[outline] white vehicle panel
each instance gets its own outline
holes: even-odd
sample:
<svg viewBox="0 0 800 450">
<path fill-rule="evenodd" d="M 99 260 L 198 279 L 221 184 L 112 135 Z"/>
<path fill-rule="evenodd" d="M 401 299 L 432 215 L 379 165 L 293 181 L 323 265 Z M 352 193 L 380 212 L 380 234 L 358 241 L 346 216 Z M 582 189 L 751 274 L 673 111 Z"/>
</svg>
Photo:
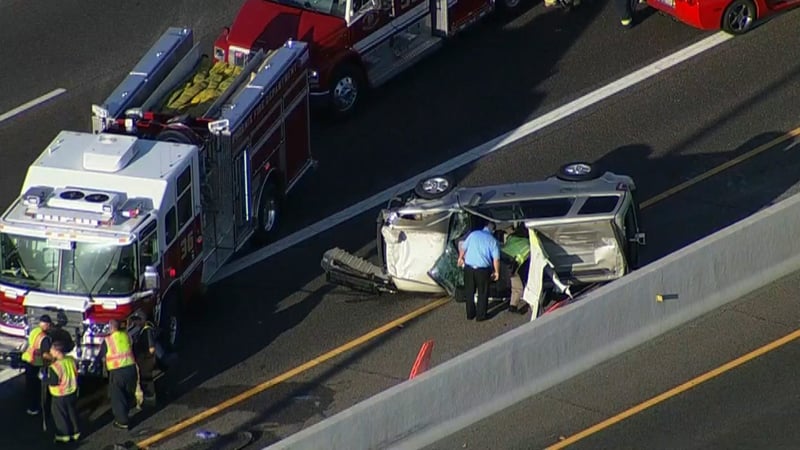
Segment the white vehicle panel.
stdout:
<svg viewBox="0 0 800 450">
<path fill-rule="evenodd" d="M 409 282 L 414 286 L 416 291 L 424 285 L 435 287 L 435 293 L 443 290 L 427 273 L 434 265 L 445 249 L 446 241 L 446 233 L 439 230 L 421 229 L 400 229 L 389 226 L 384 226 L 381 231 L 386 247 L 385 257 L 387 273 L 398 287 L 404 281 Z"/>
</svg>

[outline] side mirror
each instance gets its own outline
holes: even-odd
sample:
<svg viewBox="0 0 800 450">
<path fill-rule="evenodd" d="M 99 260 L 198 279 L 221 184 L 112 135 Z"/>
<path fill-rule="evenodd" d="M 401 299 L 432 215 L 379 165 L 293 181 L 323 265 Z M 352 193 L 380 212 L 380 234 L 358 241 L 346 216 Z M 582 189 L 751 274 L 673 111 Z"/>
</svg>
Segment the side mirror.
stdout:
<svg viewBox="0 0 800 450">
<path fill-rule="evenodd" d="M 160 279 L 157 271 L 154 266 L 146 266 L 144 273 L 144 286 L 146 290 L 153 290 L 158 291 L 160 286 L 159 287 Z"/>
<path fill-rule="evenodd" d="M 229 35 L 230 31 L 229 27 L 223 27 L 222 31 L 222 35 L 225 37 L 227 37 Z"/>
</svg>

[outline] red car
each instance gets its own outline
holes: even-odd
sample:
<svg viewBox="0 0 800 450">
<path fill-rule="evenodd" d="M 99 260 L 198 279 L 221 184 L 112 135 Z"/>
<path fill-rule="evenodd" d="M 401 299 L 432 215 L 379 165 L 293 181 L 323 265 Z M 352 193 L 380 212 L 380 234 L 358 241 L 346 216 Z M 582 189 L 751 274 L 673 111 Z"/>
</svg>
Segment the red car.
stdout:
<svg viewBox="0 0 800 450">
<path fill-rule="evenodd" d="M 800 5 L 800 0 L 646 0 L 648 5 L 694 27 L 705 30 L 717 30 L 721 29 L 732 34 L 742 34 L 748 31 L 755 25 L 756 21 Z"/>
</svg>

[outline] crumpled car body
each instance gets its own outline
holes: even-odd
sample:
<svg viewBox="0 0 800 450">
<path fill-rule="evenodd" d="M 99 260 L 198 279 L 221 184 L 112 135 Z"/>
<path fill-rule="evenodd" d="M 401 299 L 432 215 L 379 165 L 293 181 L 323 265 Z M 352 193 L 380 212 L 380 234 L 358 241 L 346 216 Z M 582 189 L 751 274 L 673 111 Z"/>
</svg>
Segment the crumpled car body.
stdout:
<svg viewBox="0 0 800 450">
<path fill-rule="evenodd" d="M 378 217 L 377 241 L 379 265 L 373 265 L 338 248 L 327 251 L 322 262 L 329 281 L 361 290 L 373 292 L 408 292 L 455 295 L 463 282 L 463 271 L 456 266 L 459 245 L 471 231 L 487 221 L 495 222 L 497 231 L 514 227 L 520 234 L 531 236 L 531 254 L 541 255 L 556 275 L 555 280 L 567 285 L 583 285 L 608 282 L 621 277 L 637 265 L 639 245 L 644 245 L 644 234 L 639 230 L 638 207 L 635 196 L 636 187 L 631 177 L 605 172 L 569 179 L 554 176 L 542 181 L 473 187 L 449 187 L 436 193 L 421 191 L 422 180 L 415 193 L 405 198 L 395 199 Z M 510 286 L 509 276 L 502 276 L 490 289 L 490 297 L 507 297 Z M 542 280 L 541 264 L 530 264 L 523 277 L 538 284 Z M 547 280 L 543 280 L 542 289 L 553 287 Z"/>
</svg>

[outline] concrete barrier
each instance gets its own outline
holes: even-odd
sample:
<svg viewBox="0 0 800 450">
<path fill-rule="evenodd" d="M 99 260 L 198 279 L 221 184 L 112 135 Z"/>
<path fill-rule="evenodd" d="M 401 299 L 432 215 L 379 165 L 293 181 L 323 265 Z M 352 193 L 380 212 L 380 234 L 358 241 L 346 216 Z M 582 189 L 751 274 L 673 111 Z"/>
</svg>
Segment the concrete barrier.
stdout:
<svg viewBox="0 0 800 450">
<path fill-rule="evenodd" d="M 800 268 L 800 243 L 795 230 L 800 221 L 800 196 L 794 196 L 634 272 L 589 294 L 582 300 L 518 328 L 440 365 L 416 378 L 393 387 L 273 445 L 267 449 L 340 449 L 347 450 L 422 447 L 532 395 L 538 393 L 657 336 Z M 666 297 L 661 303 L 655 298 L 660 294 Z"/>
</svg>

